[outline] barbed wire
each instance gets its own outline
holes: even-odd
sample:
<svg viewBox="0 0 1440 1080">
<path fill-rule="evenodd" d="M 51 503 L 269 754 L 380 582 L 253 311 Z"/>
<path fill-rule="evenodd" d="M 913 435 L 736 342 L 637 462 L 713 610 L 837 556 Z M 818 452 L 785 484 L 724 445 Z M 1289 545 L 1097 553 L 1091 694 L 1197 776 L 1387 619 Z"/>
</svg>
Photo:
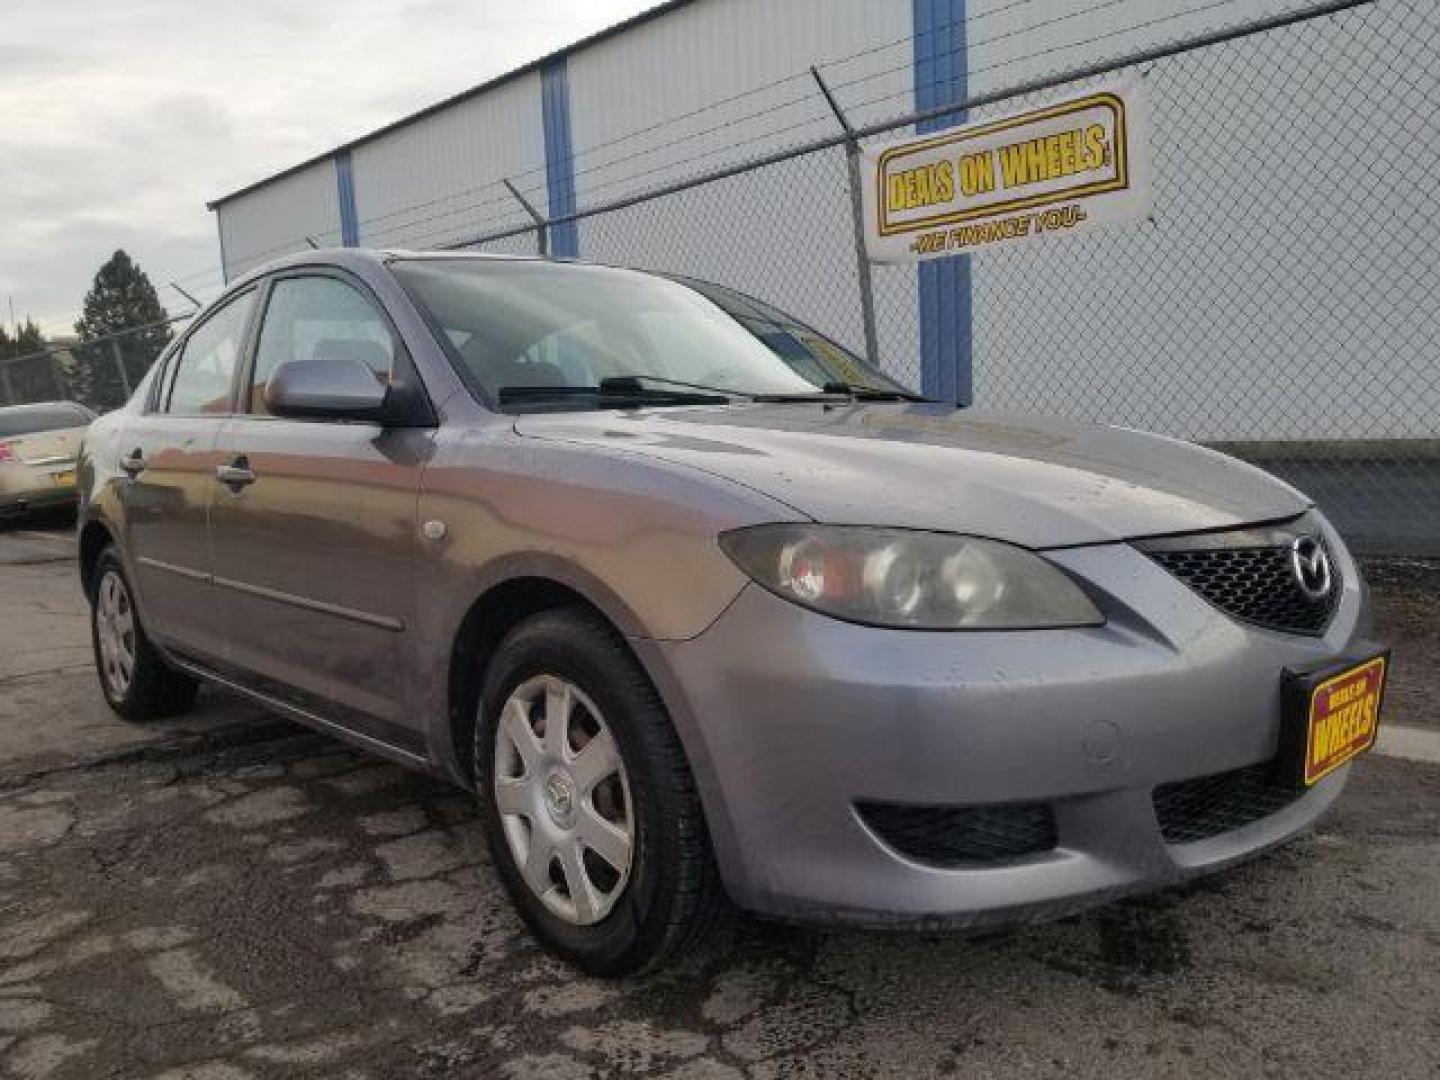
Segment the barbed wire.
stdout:
<svg viewBox="0 0 1440 1080">
<path fill-rule="evenodd" d="M 67 353 L 107 344 L 112 341 L 131 337 L 192 320 L 198 313 L 199 308 L 179 315 L 168 316 L 164 319 L 129 327 L 96 337 L 63 342 L 51 342 L 44 349 L 16 356 L 0 358 L 0 366 L 9 366 L 59 353 Z"/>
<path fill-rule="evenodd" d="M 556 159 L 514 172 L 506 177 L 533 200 L 546 190 L 546 185 L 520 183 L 544 173 L 555 164 L 565 165 L 648 134 L 660 132 L 688 120 L 787 84 L 812 81 L 807 70 L 792 73 L 585 147 Z M 613 158 L 574 173 L 575 182 L 676 145 L 720 132 L 791 106 L 817 100 L 813 92 L 740 116 L 620 158 Z M 1037 0 L 1012 0 L 995 8 L 943 22 L 913 34 L 820 62 L 817 66 L 827 71 L 879 52 L 1041 2 Z M 501 188 L 504 180 L 496 179 L 358 219 L 358 229 L 418 210 L 427 209 L 466 195 Z M 376 242 L 412 226 L 502 205 L 512 198 L 507 191 L 491 199 L 462 204 L 418 220 L 395 224 L 365 239 Z M 1023 27 L 988 40 L 1017 36 L 1106 7 L 1135 0 L 1105 0 L 1090 7 Z M 268 256 L 295 250 L 306 240 L 303 235 L 265 249 L 238 257 L 234 262 L 255 265 Z M 342 230 L 336 226 L 309 235 L 340 237 Z M 425 235 L 434 236 L 446 230 L 433 230 Z M 815 122 L 811 117 L 795 126 Z M 884 74 L 904 69 L 903 65 Z M 606 184 L 607 191 L 616 185 Z"/>
<path fill-rule="evenodd" d="M 492 215 L 489 221 L 471 222 L 469 216 L 514 201 L 508 191 L 493 197 L 452 206 L 426 216 L 399 221 L 394 219 L 480 192 L 490 192 L 502 186 L 503 180 L 492 180 L 362 218 L 356 225 L 362 227 L 389 220 L 392 224 L 363 238 L 372 245 L 404 234 L 408 245 L 450 235 L 462 226 L 472 234 L 495 230 L 500 236 L 522 231 L 527 222 L 511 215 Z M 609 159 L 575 173 L 574 181 L 583 181 L 674 148 L 807 103 L 821 103 L 812 91 L 623 156 Z M 1242 0 L 1213 0 L 1201 6 L 1163 15 L 1113 31 L 1063 43 L 971 69 L 969 77 L 1028 64 L 1039 58 L 1117 38 L 1235 4 Z M 812 78 L 807 70 L 780 77 L 566 155 L 570 162 L 774 89 Z M 664 164 L 663 172 L 673 176 L 677 170 L 812 127 L 833 117 L 828 108 L 810 113 L 790 123 Z M 326 242 L 341 238 L 340 225 L 314 230 L 228 261 L 243 273 L 274 256 L 299 250 L 309 237 Z M 1134 0 L 1100 0 L 1081 8 L 970 42 L 971 49 L 1018 37 Z M 821 63 L 820 67 L 827 72 L 925 36 L 952 30 L 963 21 L 956 19 Z M 908 63 L 832 82 L 832 90 L 843 90 L 911 70 Z M 647 167 L 586 187 L 586 197 L 607 193 L 654 172 Z M 901 90 L 844 105 L 849 111 L 862 111 L 912 94 L 912 85 Z M 1007 12 L 1032 6 L 1041 0 L 1014 0 L 970 16 L 969 24 Z M 206 275 L 212 281 L 216 273 L 209 270 L 170 279 L 184 284 Z M 510 180 L 538 175 L 548 168 L 543 164 L 515 173 Z M 520 188 L 528 198 L 536 199 L 546 188 L 540 184 Z M 416 226 L 447 222 L 439 228 L 410 233 Z M 904 126 L 905 118 L 898 117 L 892 127 Z M 228 268 L 221 270 L 222 287 Z"/>
</svg>

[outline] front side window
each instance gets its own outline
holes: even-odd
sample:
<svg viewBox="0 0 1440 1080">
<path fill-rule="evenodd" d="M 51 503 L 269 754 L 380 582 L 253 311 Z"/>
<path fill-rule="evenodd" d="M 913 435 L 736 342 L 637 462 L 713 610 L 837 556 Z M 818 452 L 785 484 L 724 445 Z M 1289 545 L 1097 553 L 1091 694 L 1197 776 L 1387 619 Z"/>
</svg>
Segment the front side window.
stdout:
<svg viewBox="0 0 1440 1080">
<path fill-rule="evenodd" d="M 346 358 L 366 365 L 380 382 L 390 382 L 395 356 L 394 342 L 387 323 L 365 297 L 352 286 L 332 277 L 312 276 L 277 280 L 271 291 L 258 344 L 249 397 L 249 410 L 254 413 L 268 413 L 264 396 L 266 384 L 280 366 L 291 361 Z"/>
<path fill-rule="evenodd" d="M 229 413 L 234 378 L 255 293 L 252 289 L 230 301 L 189 335 L 172 364 L 173 370 L 160 412 L 185 415 Z"/>
<path fill-rule="evenodd" d="M 599 386 L 607 379 L 640 379 L 705 385 L 747 394 L 812 394 L 831 382 L 852 382 L 878 390 L 891 391 L 895 386 L 819 333 L 728 291 L 714 295 L 690 283 L 623 269 L 517 261 L 410 259 L 391 264 L 394 272 L 450 344 L 471 384 L 503 402 L 506 390 L 555 388 L 574 390 Z"/>
</svg>

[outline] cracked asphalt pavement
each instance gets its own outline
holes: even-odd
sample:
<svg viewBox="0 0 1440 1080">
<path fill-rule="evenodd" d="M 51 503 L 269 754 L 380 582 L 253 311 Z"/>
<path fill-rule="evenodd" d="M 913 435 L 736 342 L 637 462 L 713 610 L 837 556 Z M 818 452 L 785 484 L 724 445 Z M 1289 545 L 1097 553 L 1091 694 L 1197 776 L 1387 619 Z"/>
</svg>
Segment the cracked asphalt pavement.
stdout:
<svg viewBox="0 0 1440 1080">
<path fill-rule="evenodd" d="M 814 932 L 737 918 L 694 956 L 650 978 L 612 983 L 583 978 L 538 950 L 510 909 L 484 851 L 468 797 L 214 692 L 181 722 L 133 728 L 110 716 L 96 688 L 68 533 L 0 531 L 0 1075 L 26 1080 L 115 1077 L 215 1080 L 280 1077 L 670 1078 L 677 1080 L 868 1077 L 1438 1076 L 1440 1064 L 1440 765 L 1372 754 L 1358 766 L 1346 796 L 1315 832 L 1257 862 L 1195 885 L 1061 922 L 974 938 Z M 1434 727 L 1440 564 L 1411 561 L 1375 567 L 1381 630 L 1399 643 L 1387 724 Z"/>
</svg>

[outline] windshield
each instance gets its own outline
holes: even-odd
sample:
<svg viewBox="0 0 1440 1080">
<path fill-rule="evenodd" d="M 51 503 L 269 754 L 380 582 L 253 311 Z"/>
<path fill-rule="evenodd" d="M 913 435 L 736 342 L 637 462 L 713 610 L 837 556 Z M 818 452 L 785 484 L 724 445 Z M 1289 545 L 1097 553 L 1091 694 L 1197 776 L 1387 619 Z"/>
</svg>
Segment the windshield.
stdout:
<svg viewBox="0 0 1440 1080">
<path fill-rule="evenodd" d="M 605 380 L 634 378 L 726 389 L 745 394 L 815 394 L 827 384 L 841 382 L 884 391 L 899 389 L 838 345 L 795 320 L 730 290 L 621 269 L 544 262 L 417 259 L 392 263 L 394 272 L 446 339 L 469 381 L 493 401 L 518 388 L 596 388 Z"/>
<path fill-rule="evenodd" d="M 37 405 L 0 409 L 0 438 L 19 436 L 54 430 L 71 429 L 87 426 L 94 417 L 88 410 L 78 404 L 58 403 L 51 405 Z"/>
<path fill-rule="evenodd" d="M 693 289 L 712 301 L 816 387 L 835 382 L 843 382 L 851 386 L 889 392 L 911 393 L 908 389 L 871 367 L 856 355 L 813 328 L 769 304 L 730 288 L 677 275 L 670 278 Z"/>
</svg>

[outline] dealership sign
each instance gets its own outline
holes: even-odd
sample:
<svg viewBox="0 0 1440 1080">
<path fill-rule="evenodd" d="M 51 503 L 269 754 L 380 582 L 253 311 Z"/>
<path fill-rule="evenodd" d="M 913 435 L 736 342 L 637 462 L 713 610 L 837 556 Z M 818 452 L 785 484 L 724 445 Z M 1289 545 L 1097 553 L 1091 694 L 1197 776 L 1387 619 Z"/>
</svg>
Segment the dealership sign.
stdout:
<svg viewBox="0 0 1440 1080">
<path fill-rule="evenodd" d="M 1030 242 L 1051 235 L 1072 234 L 1109 223 L 1145 218 L 1151 207 L 1147 100 L 1142 76 L 1134 75 L 1101 85 L 1083 95 L 1024 112 L 948 129 L 865 150 L 863 174 L 867 254 L 877 262 L 905 262 L 958 254 L 993 246 Z"/>
</svg>

